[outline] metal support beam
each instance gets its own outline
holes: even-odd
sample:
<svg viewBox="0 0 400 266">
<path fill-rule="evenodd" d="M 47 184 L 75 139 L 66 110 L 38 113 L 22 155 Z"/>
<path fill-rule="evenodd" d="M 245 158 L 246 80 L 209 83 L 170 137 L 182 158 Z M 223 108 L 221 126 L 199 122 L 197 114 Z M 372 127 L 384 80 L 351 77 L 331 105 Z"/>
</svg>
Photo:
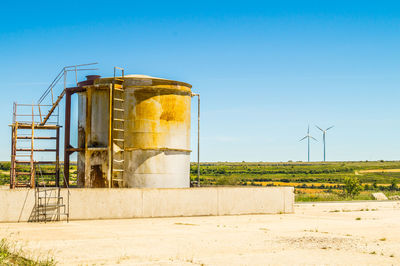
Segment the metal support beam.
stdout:
<svg viewBox="0 0 400 266">
<path fill-rule="evenodd" d="M 56 160 L 55 171 L 56 169 L 55 183 L 56 187 L 60 187 L 60 183 L 59 181 L 60 177 L 59 164 L 59 144 L 60 134 L 60 130 L 58 127 L 56 130 Z"/>
<path fill-rule="evenodd" d="M 69 177 L 70 153 L 67 148 L 70 148 L 70 134 L 71 114 L 71 90 L 66 90 L 65 97 L 65 123 L 64 144 L 64 187 L 68 187 L 69 185 Z"/>
<path fill-rule="evenodd" d="M 197 96 L 198 98 L 198 127 L 197 144 L 197 186 L 200 187 L 200 95 L 199 93 L 197 94 L 193 94 L 191 95 L 192 97 Z"/>
</svg>

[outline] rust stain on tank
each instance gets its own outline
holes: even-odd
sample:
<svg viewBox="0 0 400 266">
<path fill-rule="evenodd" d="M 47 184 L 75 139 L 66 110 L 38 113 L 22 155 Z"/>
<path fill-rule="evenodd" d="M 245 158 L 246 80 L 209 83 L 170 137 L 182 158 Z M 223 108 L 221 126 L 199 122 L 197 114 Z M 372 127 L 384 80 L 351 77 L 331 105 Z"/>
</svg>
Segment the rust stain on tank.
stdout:
<svg viewBox="0 0 400 266">
<path fill-rule="evenodd" d="M 160 117 L 161 120 L 179 122 L 183 122 L 186 120 L 185 117 L 186 110 L 188 109 L 187 104 L 184 100 L 183 97 L 180 97 L 176 95 L 167 95 L 169 96 L 162 97 L 161 100 L 162 109 L 162 113 Z"/>
<path fill-rule="evenodd" d="M 190 127 L 190 108 L 191 98 L 189 94 L 185 92 L 183 93 L 175 88 L 174 90 L 170 87 L 164 90 L 161 88 L 150 90 L 150 88 L 134 90 L 133 92 L 135 103 L 133 110 L 128 110 L 128 118 L 131 122 L 128 126 L 128 131 L 133 133 L 132 138 L 132 145 L 136 148 L 164 148 L 171 147 L 171 137 L 176 131 L 187 132 Z M 188 141 L 185 146 L 187 146 L 190 141 Z"/>
</svg>

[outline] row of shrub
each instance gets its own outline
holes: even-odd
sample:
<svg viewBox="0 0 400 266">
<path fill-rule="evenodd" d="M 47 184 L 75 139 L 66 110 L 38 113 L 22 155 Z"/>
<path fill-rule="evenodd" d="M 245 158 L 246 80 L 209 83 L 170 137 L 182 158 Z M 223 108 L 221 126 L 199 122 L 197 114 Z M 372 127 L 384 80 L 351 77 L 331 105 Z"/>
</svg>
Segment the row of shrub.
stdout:
<svg viewBox="0 0 400 266">
<path fill-rule="evenodd" d="M 350 168 L 340 168 L 338 169 L 334 168 L 328 169 L 296 169 L 298 170 L 292 169 L 284 170 L 280 169 L 274 170 L 268 170 L 249 168 L 245 170 L 241 169 L 236 169 L 214 168 L 200 168 L 200 173 L 203 175 L 214 175 L 237 174 L 248 174 L 248 173 L 260 175 L 269 174 L 324 174 L 339 173 L 343 173 L 354 172 L 354 169 Z M 197 167 L 191 167 L 190 171 L 193 174 L 197 173 Z"/>
</svg>

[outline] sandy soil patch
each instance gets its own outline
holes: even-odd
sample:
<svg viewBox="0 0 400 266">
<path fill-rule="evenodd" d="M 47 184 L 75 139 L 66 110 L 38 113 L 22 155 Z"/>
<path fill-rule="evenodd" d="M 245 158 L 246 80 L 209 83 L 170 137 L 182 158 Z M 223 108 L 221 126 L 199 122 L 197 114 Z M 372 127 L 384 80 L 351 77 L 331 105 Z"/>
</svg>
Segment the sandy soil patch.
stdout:
<svg viewBox="0 0 400 266">
<path fill-rule="evenodd" d="M 356 171 L 360 174 L 369 173 L 393 173 L 391 172 L 395 173 L 400 172 L 400 169 L 375 169 L 371 170 L 362 170 Z"/>
<path fill-rule="evenodd" d="M 12 238 L 33 254 L 52 254 L 60 265 L 114 265 L 118 264 L 133 265 L 236 265 L 297 264 L 357 264 L 396 265 L 400 264 L 400 202 L 370 202 L 345 203 L 341 202 L 329 203 L 314 203 L 296 204 L 295 214 L 271 215 L 257 215 L 210 217 L 192 217 L 145 219 L 82 221 L 77 221 L 47 224 L 7 223 L 0 224 L 0 236 Z"/>
</svg>

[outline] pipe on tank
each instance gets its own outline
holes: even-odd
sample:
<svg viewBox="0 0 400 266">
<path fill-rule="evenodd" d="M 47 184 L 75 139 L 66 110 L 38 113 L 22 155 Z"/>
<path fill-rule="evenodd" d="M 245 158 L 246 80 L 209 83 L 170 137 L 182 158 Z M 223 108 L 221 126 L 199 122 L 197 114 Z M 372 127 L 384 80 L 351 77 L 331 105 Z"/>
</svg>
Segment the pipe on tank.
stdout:
<svg viewBox="0 0 400 266">
<path fill-rule="evenodd" d="M 197 148 L 197 186 L 200 187 L 200 94 L 198 93 L 193 93 L 192 92 L 191 97 L 198 97 L 198 131 Z"/>
</svg>

